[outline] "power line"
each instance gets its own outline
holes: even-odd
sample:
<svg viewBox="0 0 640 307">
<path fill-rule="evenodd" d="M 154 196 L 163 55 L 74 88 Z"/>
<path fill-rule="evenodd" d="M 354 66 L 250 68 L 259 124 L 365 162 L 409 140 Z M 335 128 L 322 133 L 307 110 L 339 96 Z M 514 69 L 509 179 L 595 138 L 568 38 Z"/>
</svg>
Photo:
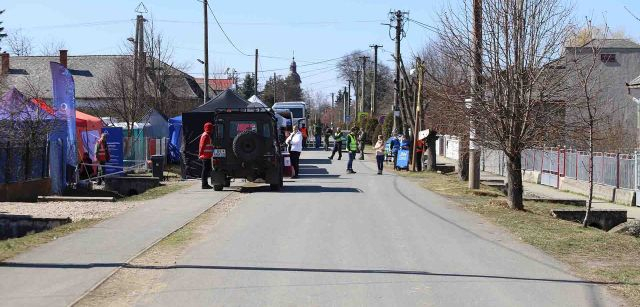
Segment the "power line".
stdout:
<svg viewBox="0 0 640 307">
<path fill-rule="evenodd" d="M 271 26 L 312 25 L 330 25 L 341 24 L 364 23 L 379 23 L 383 20 L 358 20 L 344 21 L 330 20 L 328 21 L 321 21 L 291 22 L 227 22 L 224 24 L 231 25 L 238 25 L 261 26 Z M 159 19 L 153 21 L 159 22 L 170 23 L 193 24 L 200 24 L 200 22 L 183 20 L 177 20 Z"/>
<path fill-rule="evenodd" d="M 215 21 L 219 28 L 226 38 L 227 40 L 234 48 L 236 50 L 240 53 L 246 56 L 253 56 L 248 54 L 247 54 L 240 50 L 230 38 L 224 30 L 213 11 L 210 5 L 207 2 L 207 6 Z"/>
<path fill-rule="evenodd" d="M 91 22 L 75 23 L 66 24 L 50 25 L 46 25 L 27 27 L 22 28 L 24 29 L 47 29 L 64 28 L 83 27 L 87 27 L 107 25 L 132 22 L 134 20 L 128 19 L 124 20 L 111 20 Z"/>
<path fill-rule="evenodd" d="M 422 27 L 435 33 L 440 35 L 441 33 L 439 29 L 438 28 L 427 24 L 416 20 L 408 17 L 406 19 L 416 24 L 417 25 Z"/>
</svg>

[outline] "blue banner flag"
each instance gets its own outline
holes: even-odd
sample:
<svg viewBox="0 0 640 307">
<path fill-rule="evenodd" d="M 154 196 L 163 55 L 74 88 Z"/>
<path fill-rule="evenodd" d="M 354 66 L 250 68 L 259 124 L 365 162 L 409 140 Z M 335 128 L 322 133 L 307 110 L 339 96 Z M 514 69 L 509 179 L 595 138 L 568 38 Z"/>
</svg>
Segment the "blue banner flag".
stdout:
<svg viewBox="0 0 640 307">
<path fill-rule="evenodd" d="M 107 145 L 108 150 L 110 158 L 106 163 L 105 170 L 105 174 L 112 174 L 117 172 L 121 172 L 124 165 L 124 157 L 123 142 L 124 138 L 123 133 L 123 129 L 119 127 L 106 127 L 102 128 L 102 132 L 106 133 Z M 116 166 L 114 167 L 108 167 L 110 166 Z"/>
<path fill-rule="evenodd" d="M 76 146 L 76 116 L 75 87 L 73 77 L 67 68 L 60 63 L 50 62 L 50 66 L 52 78 L 53 106 L 58 119 L 66 122 L 66 133 L 65 160 L 66 164 L 75 167 L 78 163 L 78 152 Z"/>
</svg>

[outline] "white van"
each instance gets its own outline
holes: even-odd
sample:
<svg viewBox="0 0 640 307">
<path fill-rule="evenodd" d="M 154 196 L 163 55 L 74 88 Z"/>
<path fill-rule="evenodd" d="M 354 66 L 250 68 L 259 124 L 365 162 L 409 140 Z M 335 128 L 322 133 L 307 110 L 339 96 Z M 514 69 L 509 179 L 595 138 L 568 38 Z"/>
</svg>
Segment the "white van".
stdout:
<svg viewBox="0 0 640 307">
<path fill-rule="evenodd" d="M 306 108 L 306 103 L 301 101 L 294 102 L 281 102 L 275 103 L 272 107 L 276 112 L 286 110 L 290 111 L 292 115 L 292 124 L 301 127 L 306 127 L 306 121 L 307 117 Z"/>
</svg>

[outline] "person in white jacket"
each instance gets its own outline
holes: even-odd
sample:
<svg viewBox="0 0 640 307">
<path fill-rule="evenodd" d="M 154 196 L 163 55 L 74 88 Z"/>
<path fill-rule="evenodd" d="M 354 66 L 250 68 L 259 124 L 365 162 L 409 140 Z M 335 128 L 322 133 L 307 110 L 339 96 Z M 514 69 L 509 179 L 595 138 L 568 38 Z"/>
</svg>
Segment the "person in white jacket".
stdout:
<svg viewBox="0 0 640 307">
<path fill-rule="evenodd" d="M 290 178 L 298 178 L 299 174 L 299 159 L 301 154 L 303 138 L 302 134 L 299 130 L 297 125 L 293 126 L 293 131 L 286 140 L 286 144 L 289 145 L 289 149 L 291 162 L 294 169 L 294 175 Z"/>
</svg>

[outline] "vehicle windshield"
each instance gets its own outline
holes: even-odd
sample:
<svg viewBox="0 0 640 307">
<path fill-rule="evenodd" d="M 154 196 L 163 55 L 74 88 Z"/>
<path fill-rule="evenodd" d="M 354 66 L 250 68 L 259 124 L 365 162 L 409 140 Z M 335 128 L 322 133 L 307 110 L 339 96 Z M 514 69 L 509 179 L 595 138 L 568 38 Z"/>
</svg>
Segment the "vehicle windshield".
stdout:
<svg viewBox="0 0 640 307">
<path fill-rule="evenodd" d="M 281 108 L 275 109 L 277 110 L 287 110 L 291 111 L 292 117 L 295 118 L 302 118 L 304 117 L 303 112 L 303 108 L 285 108 L 287 109 Z"/>
<path fill-rule="evenodd" d="M 245 131 L 252 131 L 257 132 L 257 122 L 255 121 L 231 121 L 230 124 L 229 135 L 230 137 L 234 137 L 238 134 Z"/>
</svg>

